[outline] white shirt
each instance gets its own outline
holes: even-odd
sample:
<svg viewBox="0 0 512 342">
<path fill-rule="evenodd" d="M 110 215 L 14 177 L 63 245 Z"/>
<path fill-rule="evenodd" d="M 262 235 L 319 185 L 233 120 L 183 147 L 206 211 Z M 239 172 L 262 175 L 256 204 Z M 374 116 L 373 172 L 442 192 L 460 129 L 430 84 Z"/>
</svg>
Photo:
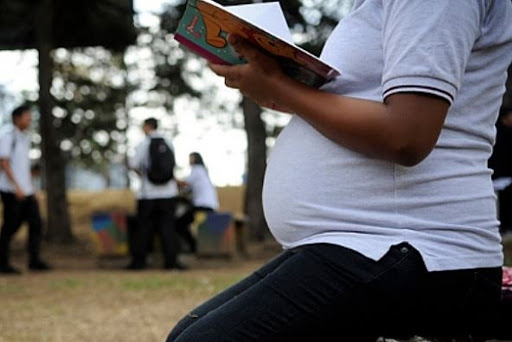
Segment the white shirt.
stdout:
<svg viewBox="0 0 512 342">
<path fill-rule="evenodd" d="M 296 115 L 279 136 L 269 158 L 263 190 L 264 212 L 271 231 L 285 249 L 312 243 L 331 243 L 353 249 L 375 260 L 381 259 L 391 245 L 406 241 L 419 250 L 429 271 L 501 266 L 503 259 L 491 173 L 487 166 L 495 136 L 495 124 L 505 87 L 506 71 L 512 60 L 512 3 L 508 1 L 471 0 L 355 0 L 352 12 L 342 19 L 331 35 L 322 53 L 322 59 L 341 70 L 341 76 L 323 87 L 323 91 L 351 97 L 381 102 L 389 95 L 399 92 L 421 92 L 441 96 L 451 104 L 440 136 L 433 150 L 425 160 L 413 167 L 405 167 L 383 160 L 373 159 L 344 147 L 328 139 Z"/>
<path fill-rule="evenodd" d="M 191 188 L 192 194 L 192 201 L 195 207 L 204 207 L 213 209 L 217 210 L 219 206 L 217 192 L 215 187 L 214 187 L 204 166 L 195 164 L 197 165 L 193 165 L 190 173 L 186 180 L 186 181 Z"/>
<path fill-rule="evenodd" d="M 31 164 L 29 156 L 30 148 L 30 139 L 28 134 L 22 132 L 15 126 L 13 130 L 6 132 L 0 139 L 0 159 L 8 159 L 15 179 L 25 195 L 30 195 L 34 194 L 34 190 L 31 177 Z M 15 191 L 14 187 L 8 178 L 5 172 L 0 171 L 0 191 L 14 193 Z"/>
<path fill-rule="evenodd" d="M 163 137 L 159 132 L 153 132 L 143 140 L 136 148 L 134 156 L 128 161 L 131 168 L 136 169 L 142 172 L 141 179 L 141 183 L 136 197 L 141 200 L 150 199 L 158 199 L 171 198 L 177 196 L 178 192 L 178 188 L 175 180 L 171 180 L 167 183 L 162 185 L 157 185 L 150 182 L 144 170 L 146 169 L 149 163 L 149 146 L 152 137 Z M 172 142 L 164 137 L 168 145 L 172 150 L 173 148 Z"/>
</svg>

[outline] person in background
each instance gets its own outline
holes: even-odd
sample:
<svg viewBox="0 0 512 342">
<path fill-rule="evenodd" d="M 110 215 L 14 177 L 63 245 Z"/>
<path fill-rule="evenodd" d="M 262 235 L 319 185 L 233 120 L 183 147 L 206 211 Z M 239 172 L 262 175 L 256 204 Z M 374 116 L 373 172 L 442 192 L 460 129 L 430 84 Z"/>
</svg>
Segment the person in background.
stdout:
<svg viewBox="0 0 512 342">
<path fill-rule="evenodd" d="M 52 268 L 40 258 L 40 250 L 42 235 L 42 222 L 38 202 L 35 195 L 31 172 L 31 165 L 29 156 L 30 146 L 30 137 L 26 132 L 32 123 L 31 107 L 23 105 L 14 109 L 12 113 L 13 130 L 5 134 L 0 140 L 0 163 L 2 167 L 0 174 L 0 193 L 3 205 L 3 224 L 0 236 L 0 273 L 7 274 L 20 274 L 20 270 L 11 265 L 9 258 L 9 251 L 11 241 L 23 222 L 27 223 L 29 228 L 27 245 L 29 256 L 28 269 L 34 271 L 46 271 Z"/>
<path fill-rule="evenodd" d="M 498 215 L 500 222 L 500 229 L 502 234 L 507 235 L 512 234 L 512 107 L 507 107 L 503 106 L 500 111 L 500 115 L 496 124 L 497 135 L 495 144 L 493 148 L 493 152 L 489 160 L 489 166 L 493 171 L 492 177 L 498 197 Z"/>
<path fill-rule="evenodd" d="M 374 342 L 380 337 L 407 339 L 415 335 L 477 340 L 500 321 L 495 319 L 501 296 L 503 254 L 490 168 L 486 167 L 495 137 L 494 127 L 503 98 L 508 68 L 512 61 L 512 2 L 481 0 L 354 0 L 352 9 L 333 30 L 321 54 L 321 59 L 341 70 L 341 75 L 319 89 L 308 86 L 286 75 L 277 60 L 255 48 L 241 37 L 228 36 L 229 43 L 247 63 L 233 66 L 210 64 L 210 68 L 225 80 L 227 86 L 236 89 L 260 105 L 293 114 L 291 120 L 278 137 L 268 160 L 262 195 L 265 217 L 272 234 L 285 250 L 253 273 L 192 310 L 171 329 L 167 342 L 248 342 L 301 341 Z"/>
<path fill-rule="evenodd" d="M 155 232 L 159 233 L 161 238 L 164 261 L 164 268 L 170 270 L 183 270 L 188 268 L 178 260 L 178 239 L 174 222 L 174 213 L 175 207 L 174 198 L 178 193 L 177 183 L 173 178 L 161 184 L 156 184 L 148 178 L 148 173 L 150 154 L 150 146 L 152 139 L 164 138 L 167 148 L 173 149 L 172 142 L 164 137 L 158 130 L 158 121 L 154 118 L 149 118 L 144 121 L 142 129 L 146 137 L 136 148 L 134 156 L 129 161 L 130 167 L 140 175 L 141 182 L 137 197 L 137 223 L 135 227 L 132 250 L 132 260 L 126 268 L 130 270 L 143 270 L 148 267 L 147 259 L 152 240 Z"/>
<path fill-rule="evenodd" d="M 190 225 L 194 220 L 195 214 L 200 211 L 208 212 L 217 211 L 219 207 L 218 195 L 215 187 L 212 183 L 207 169 L 200 153 L 196 152 L 192 152 L 189 156 L 189 163 L 191 167 L 190 173 L 186 179 L 178 182 L 179 187 L 185 191 L 190 193 L 191 197 L 191 204 L 186 212 L 178 219 L 177 223 L 178 231 L 183 237 L 189 246 L 189 250 L 194 254 L 197 248 L 195 239 L 190 230 Z"/>
</svg>

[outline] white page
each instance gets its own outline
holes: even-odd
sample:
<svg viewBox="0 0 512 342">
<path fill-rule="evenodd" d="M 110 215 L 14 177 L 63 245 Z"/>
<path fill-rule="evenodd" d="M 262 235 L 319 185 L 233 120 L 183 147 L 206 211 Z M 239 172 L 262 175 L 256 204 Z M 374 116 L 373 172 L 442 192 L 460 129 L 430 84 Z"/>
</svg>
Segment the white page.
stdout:
<svg viewBox="0 0 512 342">
<path fill-rule="evenodd" d="M 225 6 L 224 8 L 230 12 L 255 25 L 264 29 L 270 33 L 286 41 L 291 44 L 294 44 L 292 36 L 279 2 L 272 2 L 268 3 L 260 3 L 241 5 Z"/>
</svg>

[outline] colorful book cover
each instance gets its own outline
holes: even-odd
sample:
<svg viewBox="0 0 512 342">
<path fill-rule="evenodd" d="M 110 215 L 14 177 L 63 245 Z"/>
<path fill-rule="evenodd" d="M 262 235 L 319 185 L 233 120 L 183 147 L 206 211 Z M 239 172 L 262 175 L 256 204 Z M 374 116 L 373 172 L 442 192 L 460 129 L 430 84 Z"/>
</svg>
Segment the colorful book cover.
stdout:
<svg viewBox="0 0 512 342">
<path fill-rule="evenodd" d="M 267 14 L 278 11 L 284 22 L 284 15 L 278 2 L 231 6 L 223 6 L 211 0 L 189 0 L 186 9 L 175 34 L 175 39 L 190 50 L 214 63 L 231 65 L 246 63 L 228 43 L 226 38 L 230 34 L 235 34 L 245 39 L 254 45 L 266 51 L 278 59 L 284 72 L 295 79 L 311 86 L 318 87 L 340 75 L 339 71 L 305 50 L 293 44 L 290 39 L 283 38 L 284 34 L 278 34 L 274 28 L 272 33 L 268 28 L 275 24 L 276 20 Z M 260 16 L 258 24 L 254 21 L 259 14 L 265 14 Z M 290 37 L 288 26 L 285 27 Z"/>
</svg>

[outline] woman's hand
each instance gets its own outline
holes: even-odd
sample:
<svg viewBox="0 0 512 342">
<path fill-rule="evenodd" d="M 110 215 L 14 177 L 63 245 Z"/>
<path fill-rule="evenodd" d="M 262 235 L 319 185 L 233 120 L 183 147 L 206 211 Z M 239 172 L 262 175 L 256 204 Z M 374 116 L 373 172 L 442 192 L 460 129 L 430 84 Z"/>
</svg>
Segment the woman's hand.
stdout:
<svg viewBox="0 0 512 342">
<path fill-rule="evenodd" d="M 247 60 L 247 64 L 231 66 L 214 64 L 209 63 L 211 70 L 219 76 L 224 77 L 226 86 L 240 90 L 244 96 L 247 96 L 261 106 L 275 110 L 288 111 L 277 103 L 274 90 L 280 82 L 288 77 L 283 72 L 276 60 L 260 51 L 249 43 L 238 36 L 230 35 L 228 41 L 240 55 Z"/>
</svg>

